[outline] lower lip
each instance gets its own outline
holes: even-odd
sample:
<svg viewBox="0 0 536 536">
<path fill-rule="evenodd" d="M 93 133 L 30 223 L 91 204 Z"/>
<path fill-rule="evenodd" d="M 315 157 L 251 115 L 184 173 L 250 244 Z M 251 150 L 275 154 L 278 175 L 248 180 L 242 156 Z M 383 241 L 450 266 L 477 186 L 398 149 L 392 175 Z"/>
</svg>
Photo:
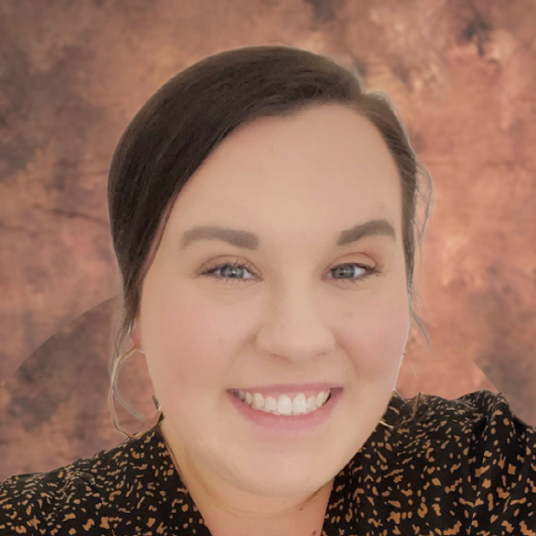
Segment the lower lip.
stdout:
<svg viewBox="0 0 536 536">
<path fill-rule="evenodd" d="M 253 409 L 230 392 L 227 392 L 232 402 L 241 415 L 251 422 L 266 429 L 272 430 L 276 432 L 287 433 L 296 433 L 317 428 L 328 420 L 337 404 L 342 394 L 343 388 L 331 389 L 331 395 L 328 401 L 320 408 L 312 412 L 301 415 L 288 416 L 280 415 Z"/>
</svg>

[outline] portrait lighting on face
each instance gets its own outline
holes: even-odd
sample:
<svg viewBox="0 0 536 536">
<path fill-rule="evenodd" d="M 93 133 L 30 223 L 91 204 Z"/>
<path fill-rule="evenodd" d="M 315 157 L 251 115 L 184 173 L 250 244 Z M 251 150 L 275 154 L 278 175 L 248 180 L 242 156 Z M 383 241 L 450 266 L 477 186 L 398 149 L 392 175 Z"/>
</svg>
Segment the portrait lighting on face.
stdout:
<svg viewBox="0 0 536 536">
<path fill-rule="evenodd" d="M 230 134 L 203 163 L 174 203 L 159 248 L 143 282 L 139 322 L 134 333 L 141 340 L 156 393 L 166 415 L 161 427 L 185 480 L 193 487 L 197 484 L 224 510 L 278 515 L 295 508 L 321 487 L 329 491 L 333 478 L 362 446 L 378 424 L 393 393 L 410 324 L 403 246 L 401 240 L 402 205 L 398 170 L 380 134 L 370 122 L 346 106 L 328 105 L 312 107 L 292 116 L 258 119 Z"/>
</svg>

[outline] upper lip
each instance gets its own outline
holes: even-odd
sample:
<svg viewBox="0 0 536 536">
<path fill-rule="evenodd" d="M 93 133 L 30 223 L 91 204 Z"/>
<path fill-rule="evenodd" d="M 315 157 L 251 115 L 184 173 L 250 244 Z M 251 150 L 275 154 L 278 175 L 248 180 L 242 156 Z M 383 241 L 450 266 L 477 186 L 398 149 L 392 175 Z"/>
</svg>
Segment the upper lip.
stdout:
<svg viewBox="0 0 536 536">
<path fill-rule="evenodd" d="M 341 385 L 328 382 L 315 382 L 317 383 L 297 384 L 289 384 L 267 385 L 260 386 L 235 388 L 236 391 L 241 390 L 253 393 L 259 393 L 262 395 L 296 394 L 302 392 L 307 396 L 316 395 L 322 391 L 328 391 L 331 389 L 342 389 Z"/>
</svg>

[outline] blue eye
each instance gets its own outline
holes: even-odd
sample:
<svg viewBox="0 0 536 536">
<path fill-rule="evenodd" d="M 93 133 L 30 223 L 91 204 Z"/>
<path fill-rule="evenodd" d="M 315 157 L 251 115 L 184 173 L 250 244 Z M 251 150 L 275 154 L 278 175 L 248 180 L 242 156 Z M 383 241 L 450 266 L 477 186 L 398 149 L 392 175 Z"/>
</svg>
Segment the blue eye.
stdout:
<svg viewBox="0 0 536 536">
<path fill-rule="evenodd" d="M 230 280 L 235 280 L 242 281 L 254 279 L 254 277 L 244 278 L 240 277 L 244 270 L 251 272 L 246 264 L 239 262 L 226 262 L 212 266 L 200 274 L 227 282 Z M 351 277 L 354 273 L 354 267 L 364 270 L 366 274 L 355 278 L 348 278 L 342 277 L 343 280 L 348 281 L 352 284 L 357 284 L 368 278 L 381 273 L 376 267 L 355 263 L 343 263 L 329 270 L 343 276 L 348 273 Z M 335 277 L 336 281 L 342 278 Z M 222 275 L 226 273 L 228 275 Z"/>
</svg>

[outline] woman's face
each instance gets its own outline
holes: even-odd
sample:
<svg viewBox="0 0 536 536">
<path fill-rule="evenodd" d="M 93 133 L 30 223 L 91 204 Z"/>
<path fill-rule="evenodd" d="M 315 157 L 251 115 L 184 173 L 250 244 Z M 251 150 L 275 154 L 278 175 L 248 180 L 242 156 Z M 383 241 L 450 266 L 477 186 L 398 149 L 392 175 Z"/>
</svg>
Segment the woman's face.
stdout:
<svg viewBox="0 0 536 536">
<path fill-rule="evenodd" d="M 401 234 L 401 186 L 395 164 L 377 129 L 354 111 L 338 104 L 307 109 L 292 117 L 261 118 L 234 131 L 215 150 L 186 185 L 176 201 L 155 258 L 143 283 L 140 316 L 134 332 L 147 356 L 152 382 L 165 416 L 162 428 L 180 466 L 222 497 L 252 511 L 311 494 L 333 479 L 368 439 L 382 417 L 394 389 L 410 325 L 409 309 Z M 274 415 L 246 407 L 229 392 L 233 389 L 269 394 L 280 393 L 312 395 L 306 384 L 321 383 L 312 389 L 316 395 L 323 386 L 340 388 L 323 410 L 325 414 L 279 423 Z M 340 233 L 371 220 L 384 219 L 394 228 L 394 235 L 375 234 L 339 245 Z M 199 225 L 241 230 L 232 243 L 206 235 L 185 234 Z M 220 264 L 237 262 L 244 267 L 221 266 L 211 276 L 202 274 Z M 373 275 L 354 263 L 379 270 Z"/>
</svg>

